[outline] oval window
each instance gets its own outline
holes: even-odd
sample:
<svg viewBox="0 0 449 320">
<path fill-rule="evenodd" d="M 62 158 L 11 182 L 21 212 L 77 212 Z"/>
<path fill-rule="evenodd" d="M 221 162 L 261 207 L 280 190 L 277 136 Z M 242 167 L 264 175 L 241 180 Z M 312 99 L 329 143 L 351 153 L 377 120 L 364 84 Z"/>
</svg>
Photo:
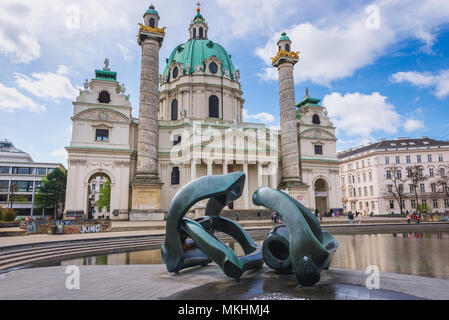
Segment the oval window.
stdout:
<svg viewBox="0 0 449 320">
<path fill-rule="evenodd" d="M 109 104 L 111 101 L 110 95 L 107 91 L 104 91 L 100 92 L 98 100 L 100 103 Z"/>
<path fill-rule="evenodd" d="M 177 78 L 179 74 L 179 70 L 178 67 L 175 67 L 173 70 L 173 79 L 176 79 Z"/>
<path fill-rule="evenodd" d="M 209 69 L 212 74 L 216 74 L 218 71 L 218 67 L 216 63 L 215 62 L 211 62 L 209 65 Z"/>
</svg>

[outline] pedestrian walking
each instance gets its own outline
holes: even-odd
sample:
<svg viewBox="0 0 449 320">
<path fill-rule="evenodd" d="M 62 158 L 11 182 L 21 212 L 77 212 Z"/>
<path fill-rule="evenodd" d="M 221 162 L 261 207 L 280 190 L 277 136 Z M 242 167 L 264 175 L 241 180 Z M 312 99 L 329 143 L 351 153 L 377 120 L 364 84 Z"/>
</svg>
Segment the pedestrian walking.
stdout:
<svg viewBox="0 0 449 320">
<path fill-rule="evenodd" d="M 272 212 L 271 215 L 271 219 L 272 223 L 276 222 L 274 220 L 274 212 Z"/>
<path fill-rule="evenodd" d="M 406 219 L 408 224 L 410 224 L 411 220 L 411 216 L 409 212 L 407 210 Z"/>
<path fill-rule="evenodd" d="M 359 226 L 362 222 L 362 212 L 360 212 L 357 218 Z"/>
<path fill-rule="evenodd" d="M 236 210 L 235 217 L 237 222 L 239 222 L 239 214 Z"/>
<path fill-rule="evenodd" d="M 352 212 L 350 211 L 348 215 L 349 223 L 351 225 L 353 224 L 354 216 Z"/>
<path fill-rule="evenodd" d="M 259 222 L 261 219 L 261 213 L 259 212 L 258 211 L 257 215 Z"/>
</svg>

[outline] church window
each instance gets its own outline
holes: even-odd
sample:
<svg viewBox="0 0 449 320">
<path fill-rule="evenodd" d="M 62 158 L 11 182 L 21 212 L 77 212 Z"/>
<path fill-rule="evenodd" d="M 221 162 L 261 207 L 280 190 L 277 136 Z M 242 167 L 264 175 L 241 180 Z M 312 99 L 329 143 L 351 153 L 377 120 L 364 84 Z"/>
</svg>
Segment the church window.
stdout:
<svg viewBox="0 0 449 320">
<path fill-rule="evenodd" d="M 109 130 L 99 129 L 97 129 L 96 132 L 96 141 L 101 141 L 105 142 L 109 141 Z"/>
<path fill-rule="evenodd" d="M 318 155 L 322 155 L 323 153 L 323 146 L 321 145 L 316 145 L 314 146 L 315 150 L 315 154 Z"/>
<path fill-rule="evenodd" d="M 180 178 L 179 167 L 173 167 L 171 174 L 171 185 L 179 185 L 180 183 Z"/>
<path fill-rule="evenodd" d="M 218 71 L 218 67 L 216 63 L 215 62 L 211 62 L 209 65 L 209 69 L 212 74 L 216 74 Z"/>
<path fill-rule="evenodd" d="M 193 31 L 193 37 L 195 40 L 196 36 L 196 28 L 194 28 Z"/>
<path fill-rule="evenodd" d="M 172 76 L 173 74 L 173 79 L 176 79 L 178 77 L 179 73 L 179 69 L 180 68 L 176 67 L 173 69 Z"/>
<path fill-rule="evenodd" d="M 219 101 L 217 97 L 213 95 L 209 98 L 209 117 L 212 118 L 219 118 Z"/>
<path fill-rule="evenodd" d="M 172 102 L 171 107 L 171 121 L 178 120 L 178 102 L 175 98 Z"/>
<path fill-rule="evenodd" d="M 312 123 L 316 125 L 319 125 L 320 123 L 320 119 L 318 115 L 316 114 L 313 115 Z"/>
<path fill-rule="evenodd" d="M 98 100 L 100 103 L 109 104 L 111 101 L 110 95 L 107 91 L 104 91 L 100 92 Z"/>
<path fill-rule="evenodd" d="M 290 45 L 288 44 L 285 45 L 285 49 L 288 53 L 290 50 Z"/>
<path fill-rule="evenodd" d="M 175 138 L 173 142 L 173 144 L 174 146 L 180 144 L 182 140 L 182 136 L 178 135 L 180 136 L 175 136 Z"/>
<path fill-rule="evenodd" d="M 151 18 L 149 22 L 150 27 L 153 28 L 155 27 L 155 22 L 154 18 Z"/>
<path fill-rule="evenodd" d="M 203 39 L 203 34 L 204 32 L 202 27 L 200 27 L 199 30 L 199 39 L 203 40 L 201 39 Z"/>
</svg>

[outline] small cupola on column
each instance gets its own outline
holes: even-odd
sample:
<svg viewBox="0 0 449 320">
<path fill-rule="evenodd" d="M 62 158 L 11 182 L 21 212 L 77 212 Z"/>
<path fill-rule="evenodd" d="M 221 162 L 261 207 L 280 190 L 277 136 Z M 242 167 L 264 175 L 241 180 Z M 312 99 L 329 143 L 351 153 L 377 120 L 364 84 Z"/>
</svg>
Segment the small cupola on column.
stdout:
<svg viewBox="0 0 449 320">
<path fill-rule="evenodd" d="M 153 28 L 158 28 L 158 24 L 160 19 L 160 17 L 153 4 L 151 4 L 149 8 L 145 13 L 143 17 L 144 19 L 144 25 Z"/>
<path fill-rule="evenodd" d="M 291 43 L 292 43 L 290 39 L 286 34 L 287 33 L 283 32 L 278 42 L 279 51 L 281 50 L 289 52 L 291 51 Z"/>
<path fill-rule="evenodd" d="M 190 36 L 190 41 L 191 39 L 202 40 L 207 40 L 208 38 L 208 26 L 206 22 L 206 21 L 201 14 L 201 12 L 200 3 L 197 3 L 198 7 L 197 9 L 197 13 L 192 22 L 189 28 Z"/>
</svg>

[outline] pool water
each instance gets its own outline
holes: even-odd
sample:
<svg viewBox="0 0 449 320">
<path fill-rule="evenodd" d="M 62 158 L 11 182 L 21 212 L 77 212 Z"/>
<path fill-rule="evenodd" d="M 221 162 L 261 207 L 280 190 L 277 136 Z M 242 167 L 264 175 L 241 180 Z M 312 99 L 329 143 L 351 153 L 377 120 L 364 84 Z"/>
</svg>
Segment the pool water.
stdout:
<svg viewBox="0 0 449 320">
<path fill-rule="evenodd" d="M 380 272 L 400 273 L 439 278 L 449 279 L 449 233 L 397 233 L 395 234 L 340 235 L 334 236 L 339 243 L 339 247 L 332 261 L 331 268 L 343 268 L 364 270 L 369 266 L 373 265 L 378 266 Z M 86 257 L 61 261 L 51 265 L 126 265 L 149 264 L 163 264 L 159 248 L 154 250 L 134 251 L 105 255 Z M 238 243 L 227 243 L 239 256 L 244 254 Z M 258 239 L 257 243 L 261 245 L 263 241 Z"/>
</svg>

